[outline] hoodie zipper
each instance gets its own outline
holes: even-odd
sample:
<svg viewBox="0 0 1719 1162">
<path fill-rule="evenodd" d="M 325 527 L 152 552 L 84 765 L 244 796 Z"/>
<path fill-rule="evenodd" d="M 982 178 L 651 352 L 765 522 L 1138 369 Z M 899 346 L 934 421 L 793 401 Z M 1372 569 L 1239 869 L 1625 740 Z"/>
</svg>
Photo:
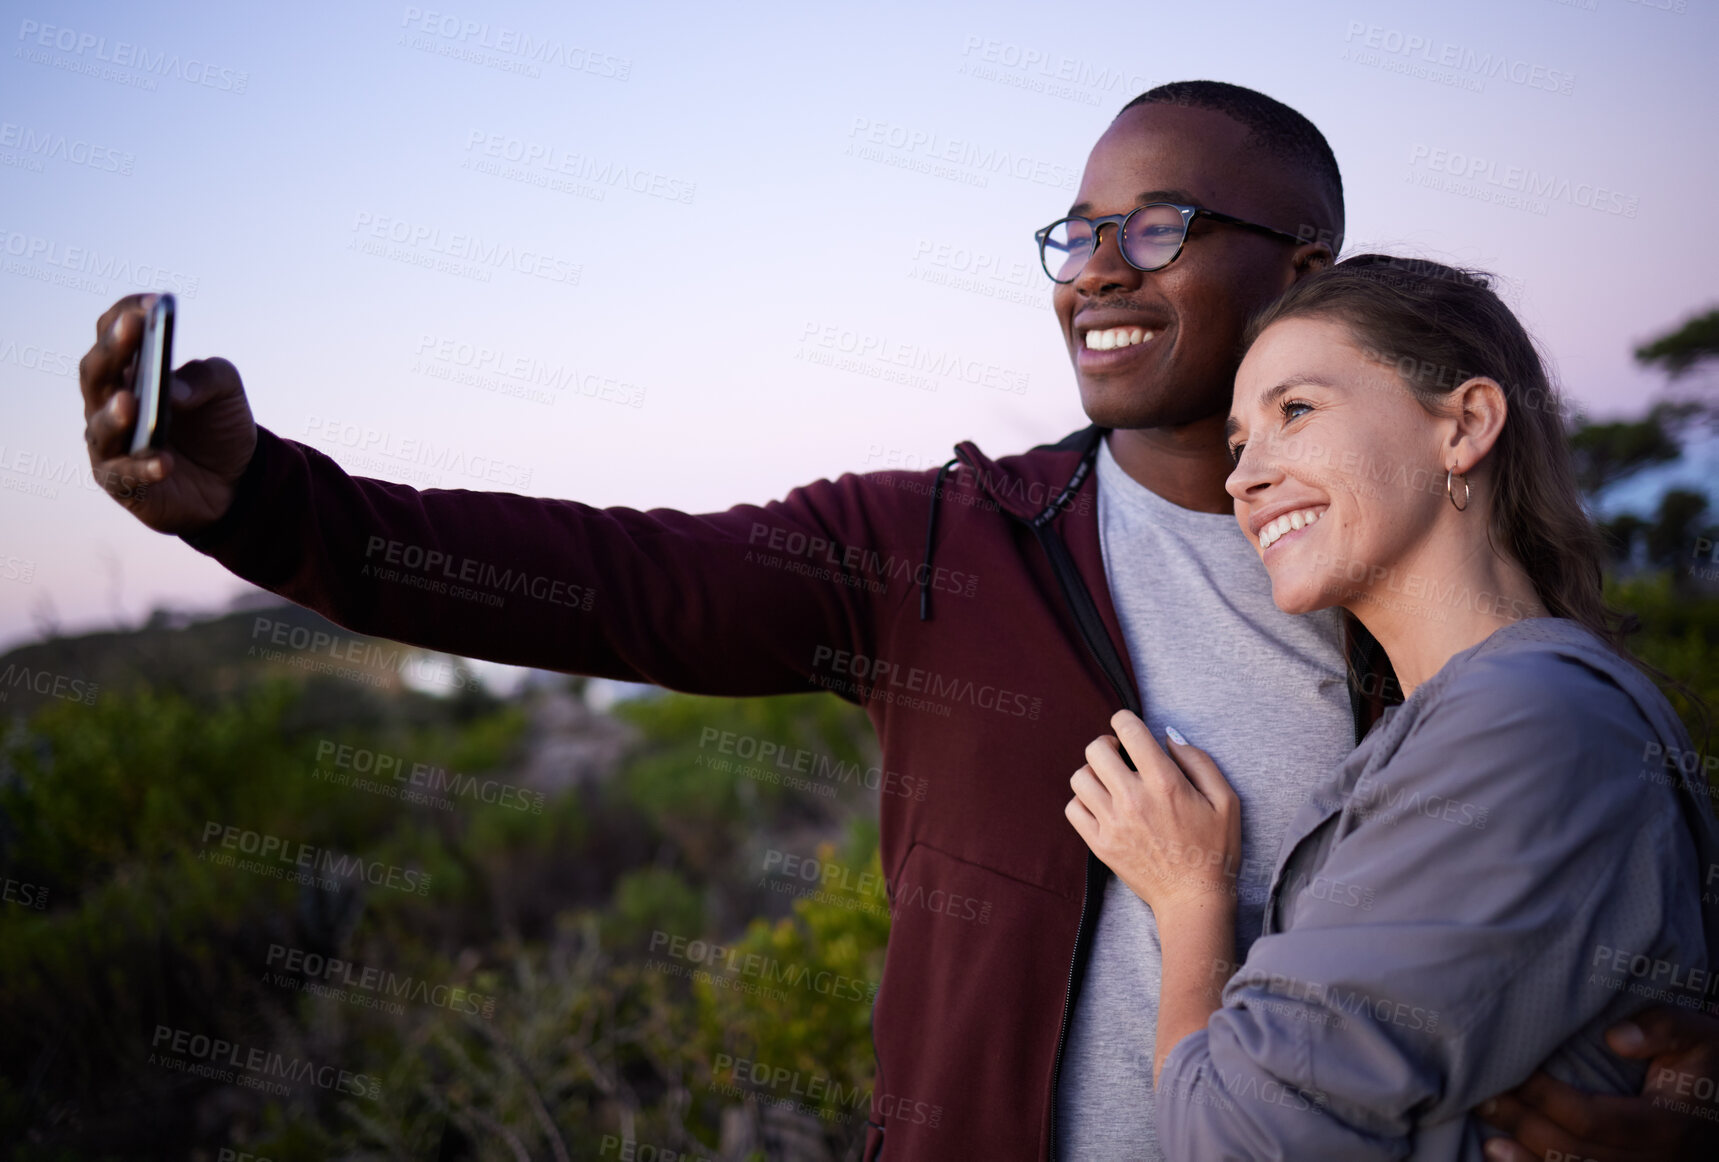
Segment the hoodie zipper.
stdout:
<svg viewBox="0 0 1719 1162">
<path fill-rule="evenodd" d="M 1012 512 L 993 495 L 1002 510 L 1034 532 L 1046 554 L 1089 651 L 1125 706 L 1138 715 L 1142 709 L 1092 598 L 1065 543 L 1049 525 L 1083 484 L 1095 461 L 1098 440 L 1103 438 L 1103 429 L 1083 455 L 1072 477 L 1056 499 L 1029 521 Z M 1089 850 L 1086 861 L 1080 919 L 1071 956 L 1051 1081 L 1047 1152 L 1050 1162 L 1057 1158 L 1057 1096 L 1071 1018 L 1075 986 L 1090 934 L 1095 927 L 1103 893 L 1094 891 L 1095 880 L 1105 882 L 1110 870 Z M 978 473 L 981 488 L 990 494 L 982 473 Z M 979 472 L 963 453 L 962 462 Z"/>
<path fill-rule="evenodd" d="M 1046 552 L 1092 656 L 1111 683 L 1126 707 L 1139 716 L 1141 709 L 1099 615 L 1066 546 L 1047 523 L 1034 522 L 1033 528 Z M 1103 892 L 1094 893 L 1095 876 L 1105 884 L 1110 870 L 1089 851 L 1087 855 L 1080 921 L 1071 958 L 1056 1052 L 1053 1062 L 1047 1156 L 1053 1162 L 1057 1159 L 1057 1110 L 1060 1073 L 1071 1020 L 1075 981 L 1082 965 L 1083 951 L 1096 924 Z"/>
</svg>

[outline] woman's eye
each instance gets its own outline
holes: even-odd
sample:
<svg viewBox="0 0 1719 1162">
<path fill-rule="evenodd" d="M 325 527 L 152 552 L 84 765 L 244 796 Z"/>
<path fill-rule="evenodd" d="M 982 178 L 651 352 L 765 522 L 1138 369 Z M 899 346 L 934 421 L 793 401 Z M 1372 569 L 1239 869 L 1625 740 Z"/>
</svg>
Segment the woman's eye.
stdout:
<svg viewBox="0 0 1719 1162">
<path fill-rule="evenodd" d="M 1292 409 L 1301 408 L 1309 411 L 1313 410 L 1313 406 L 1305 401 L 1287 400 L 1281 404 L 1281 410 L 1286 420 L 1298 418 L 1296 414 L 1292 414 Z"/>
<path fill-rule="evenodd" d="M 1230 445 L 1229 452 L 1232 460 L 1232 464 L 1239 465 L 1239 459 L 1246 445 L 1245 442 Z"/>
</svg>

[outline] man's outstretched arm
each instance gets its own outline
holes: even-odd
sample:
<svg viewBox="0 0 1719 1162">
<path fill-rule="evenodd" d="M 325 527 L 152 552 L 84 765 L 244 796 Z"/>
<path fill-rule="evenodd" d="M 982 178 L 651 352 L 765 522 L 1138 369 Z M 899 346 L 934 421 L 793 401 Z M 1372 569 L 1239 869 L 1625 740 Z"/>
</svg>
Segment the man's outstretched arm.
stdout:
<svg viewBox="0 0 1719 1162">
<path fill-rule="evenodd" d="M 119 502 L 151 528 L 180 535 L 239 575 L 355 631 L 461 655 L 721 694 L 766 694 L 815 688 L 807 678 L 836 651 L 867 652 L 873 594 L 801 566 L 818 546 L 872 541 L 859 476 L 795 489 L 786 500 L 698 516 L 669 510 L 598 509 L 575 502 L 460 490 L 428 490 L 347 475 L 330 457 L 255 425 L 236 368 L 219 358 L 188 364 L 176 371 L 171 445 L 157 456 L 129 457 L 125 441 L 136 409 L 128 366 L 139 340 L 145 295 L 117 303 L 98 323 L 98 341 L 79 366 L 92 468 Z"/>
<path fill-rule="evenodd" d="M 1622 1057 L 1652 1060 L 1642 1094 L 1632 1097 L 1586 1093 L 1541 1072 L 1520 1086 L 1482 1105 L 1477 1111 L 1482 1119 L 1508 1132 L 1514 1141 L 1495 1139 L 1488 1143 L 1488 1157 L 1501 1162 L 1523 1162 L 1541 1158 L 1574 1162 L 1708 1162 L 1719 1157 L 1719 1019 L 1687 1010 L 1655 1005 L 1607 1032 L 1607 1043 Z"/>
</svg>

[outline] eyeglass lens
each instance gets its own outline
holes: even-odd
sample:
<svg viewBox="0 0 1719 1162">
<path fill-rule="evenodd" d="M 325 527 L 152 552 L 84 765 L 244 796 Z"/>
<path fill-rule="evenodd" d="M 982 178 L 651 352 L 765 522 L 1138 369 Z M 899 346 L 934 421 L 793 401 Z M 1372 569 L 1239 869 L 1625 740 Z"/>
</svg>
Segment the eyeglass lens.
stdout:
<svg viewBox="0 0 1719 1162">
<path fill-rule="evenodd" d="M 1158 270 L 1172 260 L 1182 242 L 1185 228 L 1181 212 L 1169 205 L 1150 205 L 1137 209 L 1124 224 L 1120 244 L 1124 255 L 1131 264 L 1145 271 Z M 1047 273 L 1058 282 L 1072 281 L 1081 272 L 1094 249 L 1092 224 L 1084 219 L 1066 219 L 1053 226 L 1044 241 L 1043 258 Z"/>
</svg>

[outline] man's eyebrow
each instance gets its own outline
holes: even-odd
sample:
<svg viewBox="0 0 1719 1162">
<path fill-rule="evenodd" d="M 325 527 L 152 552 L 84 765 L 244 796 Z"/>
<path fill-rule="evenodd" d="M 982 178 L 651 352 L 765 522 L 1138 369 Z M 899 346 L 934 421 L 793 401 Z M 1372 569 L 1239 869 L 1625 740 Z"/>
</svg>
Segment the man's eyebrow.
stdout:
<svg viewBox="0 0 1719 1162">
<path fill-rule="evenodd" d="M 1136 200 L 1136 206 L 1154 202 L 1173 202 L 1183 204 L 1197 204 L 1197 200 L 1190 192 L 1180 189 L 1160 189 L 1147 191 L 1139 195 Z M 1068 216 L 1086 216 L 1092 208 L 1091 203 L 1081 202 L 1069 207 Z"/>
<path fill-rule="evenodd" d="M 1309 373 L 1302 373 L 1290 376 L 1266 391 L 1259 401 L 1259 406 L 1263 409 L 1267 409 L 1285 394 L 1296 387 L 1309 385 L 1327 387 L 1333 386 L 1327 378 Z M 1226 419 L 1224 431 L 1226 441 L 1232 439 L 1241 426 L 1240 422 L 1233 414 Z"/>
</svg>

